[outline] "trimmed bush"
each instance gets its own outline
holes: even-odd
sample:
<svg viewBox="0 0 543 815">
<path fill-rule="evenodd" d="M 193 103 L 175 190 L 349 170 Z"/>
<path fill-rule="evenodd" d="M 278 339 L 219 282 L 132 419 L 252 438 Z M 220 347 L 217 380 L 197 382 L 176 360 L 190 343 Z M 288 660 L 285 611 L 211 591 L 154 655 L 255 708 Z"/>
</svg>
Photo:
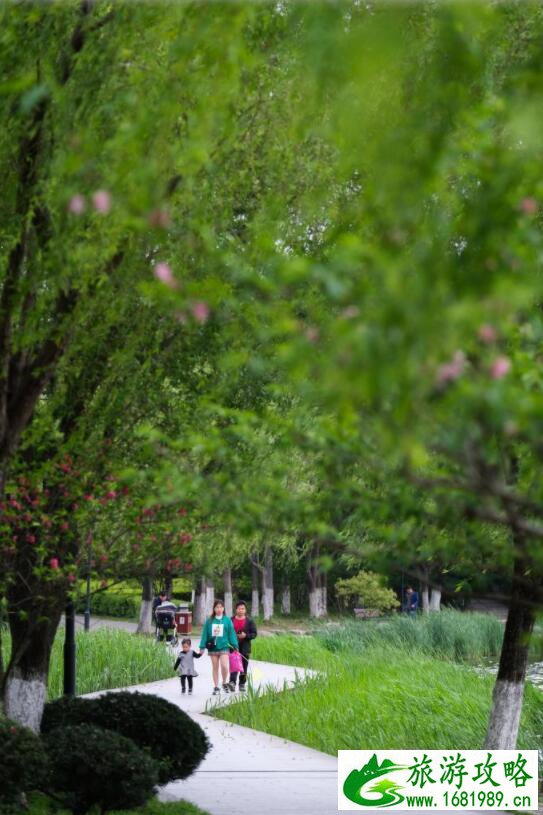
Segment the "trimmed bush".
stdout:
<svg viewBox="0 0 543 815">
<path fill-rule="evenodd" d="M 77 815 L 87 812 L 91 807 L 98 805 L 102 812 L 114 809 L 125 809 L 142 805 L 154 794 L 158 776 L 158 768 L 153 759 L 129 739 L 113 731 L 87 724 L 56 728 L 48 733 L 44 739 L 51 767 L 49 789 L 60 795 L 65 804 Z"/>
<path fill-rule="evenodd" d="M 138 617 L 140 605 L 139 600 L 131 596 L 118 593 L 99 592 L 91 596 L 91 613 L 98 616 L 102 615 L 126 619 L 133 619 Z M 76 604 L 76 609 L 77 613 L 83 613 L 86 605 L 86 601 L 84 597 L 80 597 Z"/>
<path fill-rule="evenodd" d="M 0 811 L 5 812 L 9 811 L 9 805 L 16 802 L 21 793 L 40 787 L 46 778 L 48 764 L 46 754 L 42 743 L 39 737 L 31 731 L 8 719 L 0 718 Z"/>
<path fill-rule="evenodd" d="M 186 778 L 197 768 L 211 747 L 202 728 L 186 714 L 174 705 L 160 697 L 134 692 L 107 693 L 95 699 L 72 699 L 64 697 L 46 704 L 42 721 L 42 732 L 46 733 L 57 727 L 87 723 L 112 730 L 132 740 L 151 755 L 158 765 L 160 783 Z"/>
</svg>

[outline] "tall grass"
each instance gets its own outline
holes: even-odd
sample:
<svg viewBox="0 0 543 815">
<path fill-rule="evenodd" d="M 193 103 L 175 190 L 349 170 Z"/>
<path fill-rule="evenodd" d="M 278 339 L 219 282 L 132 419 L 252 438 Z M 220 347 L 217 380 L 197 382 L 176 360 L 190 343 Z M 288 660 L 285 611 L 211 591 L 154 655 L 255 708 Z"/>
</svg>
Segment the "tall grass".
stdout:
<svg viewBox="0 0 543 815">
<path fill-rule="evenodd" d="M 107 689 L 155 681 L 171 677 L 173 654 L 164 644 L 155 642 L 153 638 L 137 636 L 121 630 L 103 628 L 87 633 L 80 631 L 76 633 L 76 693 L 81 694 Z M 63 648 L 64 630 L 59 628 L 52 651 L 48 687 L 48 698 L 53 699 L 62 695 L 63 681 Z M 5 635 L 5 660 L 9 655 L 9 639 Z"/>
<path fill-rule="evenodd" d="M 214 711 L 218 717 L 298 742 L 331 754 L 340 749 L 476 749 L 483 743 L 491 701 L 493 678 L 480 676 L 470 668 L 414 651 L 373 645 L 367 647 L 364 657 L 343 651 L 332 655 L 324 649 L 321 655 L 326 662 L 326 672 L 297 684 L 293 690 L 279 694 L 261 694 L 250 692 L 244 701 Z M 540 748 L 543 729 L 543 700 L 539 692 L 527 686 L 519 746 L 526 748 Z M 298 664 L 303 663 L 302 654 L 309 654 L 312 668 L 319 653 L 311 644 L 307 649 L 304 637 L 299 643 Z"/>
<path fill-rule="evenodd" d="M 500 655 L 504 626 L 495 616 L 484 614 L 464 613 L 453 610 L 445 610 L 438 614 L 420 615 L 413 617 L 398 615 L 385 620 L 348 621 L 337 629 L 328 628 L 315 632 L 316 638 L 330 651 L 348 650 L 354 653 L 363 653 L 368 648 L 377 645 L 390 645 L 393 649 L 418 650 L 438 657 L 451 659 L 458 662 L 477 662 Z"/>
<path fill-rule="evenodd" d="M 497 659 L 500 652 L 503 635 L 503 624 L 491 615 L 462 613 L 454 610 L 446 610 L 438 614 L 420 615 L 415 618 L 399 615 L 383 620 L 354 621 L 346 620 L 341 623 L 317 628 L 310 636 L 281 635 L 256 639 L 253 649 L 255 658 L 280 663 L 317 668 L 326 664 L 330 654 L 345 653 L 362 656 L 370 649 L 387 646 L 393 651 L 418 652 L 463 663 L 477 664 L 490 658 Z"/>
</svg>

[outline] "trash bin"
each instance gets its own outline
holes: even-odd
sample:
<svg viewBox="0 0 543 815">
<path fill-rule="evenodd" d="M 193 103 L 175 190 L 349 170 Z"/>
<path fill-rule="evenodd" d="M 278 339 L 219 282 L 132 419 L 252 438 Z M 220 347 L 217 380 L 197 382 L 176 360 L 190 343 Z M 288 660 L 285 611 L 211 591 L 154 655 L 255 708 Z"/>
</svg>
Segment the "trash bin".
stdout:
<svg viewBox="0 0 543 815">
<path fill-rule="evenodd" d="M 175 614 L 176 627 L 177 633 L 187 635 L 192 633 L 192 612 L 188 610 L 188 606 L 179 606 Z"/>
</svg>

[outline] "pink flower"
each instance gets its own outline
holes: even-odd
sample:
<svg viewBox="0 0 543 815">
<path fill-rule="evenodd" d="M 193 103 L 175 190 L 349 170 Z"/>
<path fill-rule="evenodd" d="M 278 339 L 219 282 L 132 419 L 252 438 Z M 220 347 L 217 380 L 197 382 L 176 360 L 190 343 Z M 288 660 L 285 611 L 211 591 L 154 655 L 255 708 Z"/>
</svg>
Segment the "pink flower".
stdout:
<svg viewBox="0 0 543 815">
<path fill-rule="evenodd" d="M 111 196 L 109 192 L 105 190 L 98 190 L 92 194 L 92 199 L 93 205 L 95 210 L 101 214 L 108 214 L 111 208 L 112 203 Z"/>
<path fill-rule="evenodd" d="M 201 324 L 205 324 L 209 318 L 210 312 L 209 306 L 205 302 L 201 301 L 196 301 L 191 307 L 191 312 L 195 320 Z"/>
<path fill-rule="evenodd" d="M 523 213 L 527 215 L 535 215 L 539 210 L 538 203 L 536 199 L 532 197 L 527 197 L 521 200 L 520 207 Z"/>
<path fill-rule="evenodd" d="M 497 340 L 497 331 L 492 325 L 488 324 L 484 324 L 480 326 L 478 333 L 479 339 L 483 342 L 487 344 L 491 344 Z"/>
<path fill-rule="evenodd" d="M 437 383 L 441 385 L 458 379 L 463 373 L 465 365 L 465 354 L 461 351 L 457 351 L 451 361 L 439 367 L 437 374 Z"/>
<path fill-rule="evenodd" d="M 58 558 L 54 557 L 50 559 L 50 564 L 49 564 L 51 569 L 56 570 L 59 568 L 59 562 Z"/>
<path fill-rule="evenodd" d="M 27 534 L 25 537 L 25 540 L 27 543 L 34 544 L 36 543 L 36 538 L 35 536 L 31 534 Z"/>
<path fill-rule="evenodd" d="M 106 497 L 111 500 L 115 499 L 117 496 L 117 494 L 115 490 L 111 490 L 107 492 Z"/>
<path fill-rule="evenodd" d="M 511 364 L 510 360 L 506 357 L 498 357 L 492 364 L 490 371 L 491 378 L 498 380 L 504 378 L 509 372 L 511 368 Z"/>
<path fill-rule="evenodd" d="M 76 575 L 72 573 L 69 573 L 67 577 L 67 578 L 70 583 L 74 583 L 76 580 Z"/>
<path fill-rule="evenodd" d="M 85 494 L 84 496 L 84 500 L 89 502 L 94 500 L 94 496 L 91 494 Z"/>
<path fill-rule="evenodd" d="M 78 215 L 83 214 L 86 208 L 86 202 L 84 197 L 79 194 L 75 194 L 70 200 L 68 206 L 68 210 L 71 214 Z"/>
<path fill-rule="evenodd" d="M 60 526 L 61 531 L 65 532 L 69 531 L 69 523 L 65 521 Z"/>
<path fill-rule="evenodd" d="M 165 285 L 172 289 L 178 288 L 178 283 L 169 264 L 160 262 L 154 266 L 153 273 L 155 278 Z"/>
</svg>

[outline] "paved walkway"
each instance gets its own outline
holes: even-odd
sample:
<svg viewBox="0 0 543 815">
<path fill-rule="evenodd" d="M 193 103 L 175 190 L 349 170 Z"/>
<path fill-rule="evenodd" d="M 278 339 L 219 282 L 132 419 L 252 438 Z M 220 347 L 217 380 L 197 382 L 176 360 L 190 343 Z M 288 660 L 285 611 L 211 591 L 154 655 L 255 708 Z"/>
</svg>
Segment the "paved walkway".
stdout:
<svg viewBox="0 0 543 815">
<path fill-rule="evenodd" d="M 162 801 L 190 800 L 212 815 L 222 815 L 226 812 L 241 812 L 247 815 L 333 815 L 337 812 L 337 761 L 335 757 L 277 737 L 219 720 L 202 712 L 218 701 L 211 694 L 212 687 L 210 658 L 204 656 L 195 663 L 200 676 L 194 679 L 194 693 L 181 695 L 179 679 L 175 678 L 137 686 L 130 686 L 130 690 L 158 695 L 177 705 L 202 726 L 213 747 L 196 772 L 185 781 L 172 782 L 161 789 L 159 796 Z M 293 684 L 297 675 L 304 676 L 305 670 L 268 663 L 253 661 L 250 668 L 254 688 L 268 686 L 280 689 Z M 233 702 L 240 696 L 221 694 L 218 704 Z"/>
<path fill-rule="evenodd" d="M 213 747 L 196 772 L 186 780 L 173 782 L 160 789 L 159 798 L 163 801 L 189 800 L 212 815 L 223 815 L 228 812 L 240 812 L 246 815 L 333 815 L 337 814 L 337 758 L 287 740 L 217 719 L 207 714 L 211 706 L 233 703 L 240 694 L 222 695 L 218 700 L 212 696 L 211 663 L 207 655 L 195 663 L 200 676 L 195 678 L 193 695 L 181 695 L 179 679 L 175 678 L 131 687 L 127 690 L 154 694 L 168 700 L 187 712 L 204 729 Z M 254 687 L 281 690 L 292 685 L 296 679 L 310 673 L 304 669 L 252 660 L 250 670 Z M 134 631 L 135 623 L 94 618 L 92 627 L 112 626 Z M 475 812 L 463 811 L 463 815 L 479 815 Z M 450 815 L 436 810 L 434 815 Z"/>
</svg>

